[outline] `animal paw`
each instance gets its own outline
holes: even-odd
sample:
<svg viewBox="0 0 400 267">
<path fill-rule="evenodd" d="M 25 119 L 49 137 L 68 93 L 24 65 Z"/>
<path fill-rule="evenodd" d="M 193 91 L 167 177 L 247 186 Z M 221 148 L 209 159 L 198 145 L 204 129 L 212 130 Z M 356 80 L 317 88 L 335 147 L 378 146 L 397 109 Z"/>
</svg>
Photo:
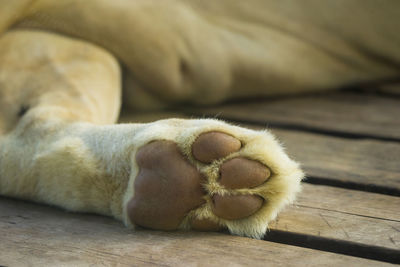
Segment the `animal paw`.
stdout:
<svg viewBox="0 0 400 267">
<path fill-rule="evenodd" d="M 126 221 L 130 224 L 159 230 L 189 229 L 215 231 L 227 227 L 231 233 L 260 239 L 266 232 L 269 221 L 273 220 L 284 205 L 293 201 L 295 195 L 300 189 L 300 184 L 303 174 L 296 163 L 289 159 L 271 134 L 264 131 L 255 131 L 233 126 L 214 120 L 196 120 L 190 121 L 168 120 L 164 129 L 167 133 L 164 138 L 150 139 L 136 151 L 134 160 L 137 167 L 129 186 L 132 187 L 125 202 Z"/>
</svg>

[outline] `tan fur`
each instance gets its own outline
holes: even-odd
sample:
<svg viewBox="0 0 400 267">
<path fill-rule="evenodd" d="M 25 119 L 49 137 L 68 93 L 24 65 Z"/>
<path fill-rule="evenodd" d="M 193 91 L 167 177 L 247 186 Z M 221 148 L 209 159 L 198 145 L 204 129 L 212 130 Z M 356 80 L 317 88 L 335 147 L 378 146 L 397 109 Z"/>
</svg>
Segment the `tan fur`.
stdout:
<svg viewBox="0 0 400 267">
<path fill-rule="evenodd" d="M 121 104 L 122 86 L 125 90 L 124 100 L 134 108 L 155 109 L 178 103 L 201 104 L 218 103 L 229 99 L 327 90 L 348 85 L 392 79 L 397 77 L 400 64 L 399 33 L 400 3 L 396 0 L 385 0 L 386 6 L 373 0 L 297 1 L 277 1 L 261 0 L 239 1 L 224 0 L 210 1 L 94 0 L 90 1 L 70 0 L 0 1 L 0 194 L 59 206 L 72 211 L 94 212 L 115 217 L 129 226 L 133 226 L 127 217 L 126 204 L 133 195 L 133 186 L 138 169 L 135 159 L 136 152 L 142 146 L 154 140 L 170 140 L 176 142 L 185 156 L 207 177 L 206 187 L 210 193 L 231 194 L 247 193 L 261 195 L 266 201 L 262 208 L 252 216 L 239 220 L 224 220 L 211 213 L 210 201 L 187 215 L 180 227 L 188 230 L 192 218 L 207 218 L 227 227 L 232 233 L 259 238 L 267 231 L 268 224 L 286 204 L 293 202 L 303 176 L 298 164 L 288 158 L 280 145 L 268 131 L 251 131 L 214 120 L 180 120 L 172 119 L 146 124 L 115 125 Z M 219 166 L 228 159 L 239 155 L 262 162 L 270 168 L 273 175 L 265 185 L 252 189 L 227 190 L 216 182 Z M 191 156 L 191 146 L 199 134 L 216 130 L 230 134 L 246 145 L 240 151 L 209 165 L 200 164 Z M 120 61 L 126 69 L 122 78 Z"/>
</svg>

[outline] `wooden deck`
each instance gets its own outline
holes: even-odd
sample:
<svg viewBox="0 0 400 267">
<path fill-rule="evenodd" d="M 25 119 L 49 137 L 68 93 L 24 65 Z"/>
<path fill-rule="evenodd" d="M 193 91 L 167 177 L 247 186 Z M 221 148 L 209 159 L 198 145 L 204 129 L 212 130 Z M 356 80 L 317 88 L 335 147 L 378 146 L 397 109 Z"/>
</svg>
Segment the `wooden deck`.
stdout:
<svg viewBox="0 0 400 267">
<path fill-rule="evenodd" d="M 328 94 L 227 104 L 223 106 L 197 109 L 188 107 L 158 114 L 124 114 L 121 121 L 139 121 L 144 122 L 166 117 L 217 117 L 255 129 L 268 128 L 278 136 L 294 159 L 301 162 L 308 177 L 296 204 L 286 209 L 271 226 L 271 230 L 263 240 L 256 240 L 219 233 L 138 231 L 134 233 L 125 228 L 118 222 L 102 216 L 69 213 L 58 209 L 0 197 L 0 266 L 135 266 L 139 265 L 184 266 L 383 266 L 400 263 L 400 96 L 357 92 L 340 92 Z"/>
</svg>

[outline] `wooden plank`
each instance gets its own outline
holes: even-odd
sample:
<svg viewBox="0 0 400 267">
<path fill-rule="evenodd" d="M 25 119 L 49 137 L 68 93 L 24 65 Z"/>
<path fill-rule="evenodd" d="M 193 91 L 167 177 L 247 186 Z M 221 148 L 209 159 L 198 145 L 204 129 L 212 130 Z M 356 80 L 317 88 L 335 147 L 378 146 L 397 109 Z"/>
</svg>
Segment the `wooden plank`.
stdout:
<svg viewBox="0 0 400 267">
<path fill-rule="evenodd" d="M 322 179 L 330 179 L 345 182 L 351 182 L 366 186 L 374 185 L 390 189 L 395 192 L 400 193 L 400 143 L 367 139 L 347 139 L 302 132 L 274 129 L 270 129 L 283 143 L 286 148 L 289 155 L 300 162 L 308 176 L 318 177 Z"/>
<path fill-rule="evenodd" d="M 400 158 L 400 144 L 396 142 L 366 139 L 349 139 L 298 131 L 271 128 L 271 130 L 285 146 L 287 151 L 290 156 L 301 163 L 308 176 L 317 177 L 321 179 L 339 181 L 344 183 L 349 182 L 367 187 L 371 190 L 377 190 L 371 187 L 376 186 L 381 188 L 380 192 L 390 191 L 395 195 L 400 193 L 400 164 L 398 163 Z M 174 117 L 177 118 L 191 118 L 179 112 L 162 112 L 160 113 L 125 113 L 121 118 L 120 122 L 147 122 Z M 259 126 L 247 124 L 242 124 L 242 126 L 258 130 L 264 128 Z"/>
<path fill-rule="evenodd" d="M 99 216 L 70 214 L 35 205 L 0 199 L 0 233 L 3 237 L 0 243 L 0 265 L 20 265 L 29 261 L 36 265 L 42 265 L 66 263 L 77 265 L 106 265 L 118 263 L 122 265 L 142 264 L 149 265 L 192 265 L 199 264 L 216 265 L 235 262 L 239 265 L 251 265 L 262 266 L 267 262 L 273 265 L 318 265 L 328 263 L 334 265 L 344 264 L 349 265 L 374 265 L 379 263 L 372 261 L 353 262 L 348 260 L 361 259 L 267 242 L 215 234 L 189 233 L 166 233 L 141 231 L 134 234 L 121 227 L 119 223 Z M 399 240 L 398 234 L 399 208 L 398 198 L 382 195 L 328 187 L 324 186 L 305 185 L 304 192 L 300 195 L 297 208 L 292 207 L 280 215 L 278 222 L 272 225 L 275 229 L 307 234 L 311 236 L 318 236 L 381 246 L 385 248 L 398 248 Z M 297 143 L 305 142 L 295 132 L 292 137 L 291 132 L 279 130 L 282 138 L 288 146 L 293 147 Z M 311 135 L 309 141 L 311 148 L 316 138 L 324 136 Z M 345 172 L 336 166 L 332 170 L 338 169 L 339 179 Z M 338 157 L 347 157 L 338 150 L 334 154 Z M 317 150 L 311 159 L 318 158 L 321 151 Z M 349 173 L 357 173 L 357 168 L 349 168 Z M 155 120 L 140 116 L 140 121 Z M 169 118 L 172 114 L 165 114 L 157 117 Z M 299 144 L 299 156 L 301 156 L 301 144 Z M 287 140 L 292 140 L 294 144 L 289 144 Z M 352 146 L 353 142 L 346 145 Z M 379 149 L 380 143 L 375 148 Z M 361 150 L 355 154 L 361 154 Z M 378 165 L 372 169 L 378 169 Z M 313 153 L 311 149 L 308 153 Z"/>
<path fill-rule="evenodd" d="M 365 245 L 376 246 L 392 249 L 400 250 L 400 198 L 396 197 L 324 186 L 303 184 L 303 192 L 299 195 L 296 206 L 288 208 L 284 212 L 280 213 L 276 221 L 269 226 L 273 229 L 340 240 L 361 243 Z"/>
<path fill-rule="evenodd" d="M 262 101 L 233 104 L 228 104 L 216 107 L 198 108 L 189 108 L 188 113 L 211 116 L 244 122 L 250 122 L 265 125 L 273 125 L 290 126 L 296 128 L 328 132 L 347 135 L 371 136 L 379 138 L 400 140 L 400 99 L 367 94 L 360 94 L 349 92 L 335 92 L 313 95 L 309 95 L 286 98 L 280 98 Z"/>
<path fill-rule="evenodd" d="M 257 240 L 214 233 L 137 231 L 133 232 L 125 228 L 119 223 L 109 218 L 99 216 L 68 213 L 52 208 L 8 199 L 0 198 L 0 233 L 1 237 L 0 248 L 0 265 L 11 266 L 51 266 L 60 265 L 83 266 L 93 265 L 100 266 L 108 266 L 112 265 L 125 266 L 139 265 L 148 266 L 205 266 L 222 266 L 226 265 L 243 266 L 318 266 L 322 265 L 343 266 L 385 266 L 390 264 L 320 251 Z"/>
<path fill-rule="evenodd" d="M 395 97 L 399 97 L 400 95 L 400 82 L 395 83 L 379 86 L 379 93 L 387 94 L 388 96 Z"/>
<path fill-rule="evenodd" d="M 359 216 L 375 218 L 400 222 L 400 198 L 392 196 L 346 189 L 319 185 L 312 185 L 303 183 L 303 191 L 299 194 L 297 204 L 308 208 L 332 210 L 337 212 L 351 214 Z"/>
</svg>

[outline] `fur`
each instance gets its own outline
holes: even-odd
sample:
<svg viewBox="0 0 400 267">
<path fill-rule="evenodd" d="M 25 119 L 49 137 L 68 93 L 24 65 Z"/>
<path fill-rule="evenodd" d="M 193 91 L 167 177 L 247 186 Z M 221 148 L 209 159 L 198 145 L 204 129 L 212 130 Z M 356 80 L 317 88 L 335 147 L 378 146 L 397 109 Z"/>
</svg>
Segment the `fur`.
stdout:
<svg viewBox="0 0 400 267">
<path fill-rule="evenodd" d="M 351 85 L 388 80 L 398 77 L 400 64 L 399 29 L 400 5 L 397 0 L 385 0 L 387 6 L 372 0 L 323 1 L 311 0 L 301 2 L 262 0 L 239 1 L 223 0 L 214 1 L 180 0 L 158 1 L 54 0 L 0 0 L 0 194 L 58 206 L 71 211 L 97 213 L 113 217 L 134 228 L 127 215 L 127 204 L 134 194 L 134 181 L 139 169 L 134 158 L 139 148 L 155 140 L 170 140 L 176 142 L 184 155 L 207 179 L 205 187 L 210 194 L 232 195 L 245 193 L 260 195 L 266 200 L 259 212 L 239 220 L 223 220 L 211 212 L 209 195 L 206 203 L 188 214 L 180 225 L 180 229 L 190 229 L 190 220 L 206 218 L 229 229 L 232 234 L 261 238 L 267 230 L 268 224 L 286 204 L 292 203 L 300 189 L 300 182 L 304 175 L 298 164 L 286 155 L 282 146 L 268 131 L 253 131 L 211 119 L 189 120 L 169 119 L 146 124 L 114 124 L 117 120 L 124 88 L 123 101 L 135 109 L 157 109 L 178 104 L 215 104 L 231 99 L 300 93 L 310 91 L 324 91 Z M 273 175 L 266 184 L 250 189 L 228 190 L 216 182 L 219 168 L 224 161 L 237 156 L 243 156 L 263 163 L 271 169 Z M 219 131 L 236 137 L 244 144 L 241 150 L 210 164 L 202 164 L 194 159 L 190 148 L 198 136 L 209 131 Z M 351 8 L 357 9 L 357 16 Z"/>
</svg>

